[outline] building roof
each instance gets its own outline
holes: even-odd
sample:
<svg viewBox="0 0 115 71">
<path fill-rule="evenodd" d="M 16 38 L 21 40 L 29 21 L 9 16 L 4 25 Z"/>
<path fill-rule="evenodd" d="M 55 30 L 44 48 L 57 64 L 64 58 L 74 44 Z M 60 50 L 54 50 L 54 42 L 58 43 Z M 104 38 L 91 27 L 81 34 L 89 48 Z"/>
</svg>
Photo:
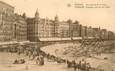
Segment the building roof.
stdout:
<svg viewBox="0 0 115 71">
<path fill-rule="evenodd" d="M 101 29 L 101 31 L 108 31 L 105 29 Z"/>
<path fill-rule="evenodd" d="M 15 8 L 13 6 L 2 1 L 0 1 L 0 3 L 4 4 L 13 8 Z"/>
<path fill-rule="evenodd" d="M 99 28 L 93 28 L 93 30 L 99 30 Z"/>
</svg>

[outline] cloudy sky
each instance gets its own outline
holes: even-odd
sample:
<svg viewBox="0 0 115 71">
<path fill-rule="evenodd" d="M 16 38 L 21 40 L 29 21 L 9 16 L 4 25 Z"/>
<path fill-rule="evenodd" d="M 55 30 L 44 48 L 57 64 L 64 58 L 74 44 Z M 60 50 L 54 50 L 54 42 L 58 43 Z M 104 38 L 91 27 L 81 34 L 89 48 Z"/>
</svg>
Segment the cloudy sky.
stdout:
<svg viewBox="0 0 115 71">
<path fill-rule="evenodd" d="M 71 19 L 74 21 L 77 20 L 83 25 L 91 26 L 96 27 L 106 28 L 107 29 L 115 32 L 115 27 L 114 29 L 115 25 L 115 0 L 0 0 L 1 1 L 3 1 L 15 7 L 15 12 L 20 13 L 18 14 L 23 14 L 21 13 L 25 12 L 27 16 L 32 17 L 33 17 L 36 10 L 38 7 L 39 14 L 40 12 L 40 17 L 47 17 L 51 19 L 54 19 L 54 16 L 57 14 L 58 15 L 60 20 L 66 20 L 70 18 Z M 68 7 L 67 5 L 68 3 L 70 4 L 75 4 L 73 3 L 80 4 L 105 4 L 109 6 L 111 8 L 76 8 L 72 6 L 73 7 Z"/>
</svg>

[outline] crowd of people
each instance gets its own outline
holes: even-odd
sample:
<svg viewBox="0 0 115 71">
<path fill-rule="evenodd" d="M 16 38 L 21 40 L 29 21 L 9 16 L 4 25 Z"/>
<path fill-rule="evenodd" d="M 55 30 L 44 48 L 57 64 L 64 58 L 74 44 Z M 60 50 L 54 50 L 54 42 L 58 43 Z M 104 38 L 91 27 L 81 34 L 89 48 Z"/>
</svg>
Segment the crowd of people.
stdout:
<svg viewBox="0 0 115 71">
<path fill-rule="evenodd" d="M 67 65 L 67 68 L 72 68 L 75 70 L 73 71 L 105 71 L 103 69 L 99 69 L 99 70 L 97 68 L 93 68 L 90 64 L 91 63 L 86 62 L 83 58 L 81 61 L 77 62 L 75 60 L 71 61 L 66 59 L 63 59 L 60 57 L 55 56 L 48 53 L 46 53 L 39 48 L 35 47 L 29 47 L 19 46 L 21 47 L 12 48 L 6 51 L 12 52 L 16 51 L 15 52 L 19 55 L 23 54 L 27 56 L 30 56 L 28 57 L 32 60 L 35 60 L 36 62 L 36 64 L 40 65 L 44 65 L 45 63 L 44 57 L 45 59 L 46 57 L 47 61 L 53 61 L 59 63 L 59 64 L 64 63 Z M 27 62 L 24 60 L 16 60 L 15 59 L 14 64 L 17 63 L 19 62 L 17 61 L 21 61 L 23 63 Z"/>
</svg>

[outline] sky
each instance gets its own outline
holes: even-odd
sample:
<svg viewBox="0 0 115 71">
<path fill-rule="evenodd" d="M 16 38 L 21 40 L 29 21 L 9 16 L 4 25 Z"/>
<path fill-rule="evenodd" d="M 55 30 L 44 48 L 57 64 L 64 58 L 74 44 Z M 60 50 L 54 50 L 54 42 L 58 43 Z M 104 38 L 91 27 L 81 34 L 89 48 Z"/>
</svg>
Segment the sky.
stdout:
<svg viewBox="0 0 115 71">
<path fill-rule="evenodd" d="M 25 12 L 28 17 L 34 17 L 34 15 L 37 9 L 38 9 L 39 13 L 41 18 L 46 18 L 46 17 L 50 19 L 55 19 L 53 18 L 57 15 L 59 16 L 59 20 L 63 20 L 72 19 L 74 21 L 76 20 L 80 22 L 80 24 L 84 25 L 85 26 L 99 27 L 107 29 L 111 31 L 115 32 L 115 27 L 114 29 L 115 25 L 115 0 L 0 0 L 1 1 L 3 1 L 15 7 L 15 12 L 21 14 Z M 74 4 L 76 3 L 77 4 L 105 4 L 111 8 L 75 8 L 73 5 Z M 67 4 L 70 4 L 73 6 L 69 7 L 67 6 Z"/>
</svg>

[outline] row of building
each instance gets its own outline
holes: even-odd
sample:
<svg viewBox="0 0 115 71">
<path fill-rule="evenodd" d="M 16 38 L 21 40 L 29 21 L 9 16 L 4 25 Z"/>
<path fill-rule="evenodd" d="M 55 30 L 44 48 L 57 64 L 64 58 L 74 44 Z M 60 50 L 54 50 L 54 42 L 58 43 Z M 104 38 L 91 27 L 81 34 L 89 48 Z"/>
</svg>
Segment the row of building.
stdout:
<svg viewBox="0 0 115 71">
<path fill-rule="evenodd" d="M 27 18 L 28 30 L 27 28 L 28 33 L 28 37 L 27 35 L 28 40 L 33 41 L 39 41 L 39 38 L 65 38 L 80 37 L 84 38 L 91 37 L 95 38 L 108 39 L 113 39 L 115 38 L 115 34 L 111 31 L 109 31 L 105 29 L 100 29 L 100 27 L 96 28 L 92 28 L 90 25 L 89 27 L 81 25 L 79 22 L 79 21 L 72 22 L 72 20 L 68 19 L 70 20 L 64 21 L 59 21 L 59 17 L 56 15 L 54 18 L 54 20 L 51 20 L 47 18 L 41 18 L 39 17 L 39 13 L 40 12 L 36 11 L 35 16 L 34 18 Z"/>
<path fill-rule="evenodd" d="M 92 28 L 90 25 L 90 27 L 81 25 L 79 22 L 79 21 L 72 22 L 72 20 L 68 19 L 70 20 L 64 21 L 60 21 L 58 16 L 56 15 L 53 20 L 46 18 L 40 18 L 38 10 L 36 11 L 35 15 L 36 16 L 32 18 L 26 17 L 26 15 L 25 14 L 21 15 L 19 15 L 15 13 L 14 12 L 14 7 L 13 7 L 10 5 L 1 1 L 0 2 L 0 41 L 12 41 L 16 40 L 17 41 L 28 41 L 26 40 L 32 41 L 34 42 L 39 41 L 40 38 L 63 38 L 80 37 L 84 38 L 89 37 L 99 38 L 106 39 L 113 39 L 115 38 L 115 34 L 111 31 L 109 31 L 105 29 L 100 29 L 100 27 L 96 28 Z"/>
</svg>

